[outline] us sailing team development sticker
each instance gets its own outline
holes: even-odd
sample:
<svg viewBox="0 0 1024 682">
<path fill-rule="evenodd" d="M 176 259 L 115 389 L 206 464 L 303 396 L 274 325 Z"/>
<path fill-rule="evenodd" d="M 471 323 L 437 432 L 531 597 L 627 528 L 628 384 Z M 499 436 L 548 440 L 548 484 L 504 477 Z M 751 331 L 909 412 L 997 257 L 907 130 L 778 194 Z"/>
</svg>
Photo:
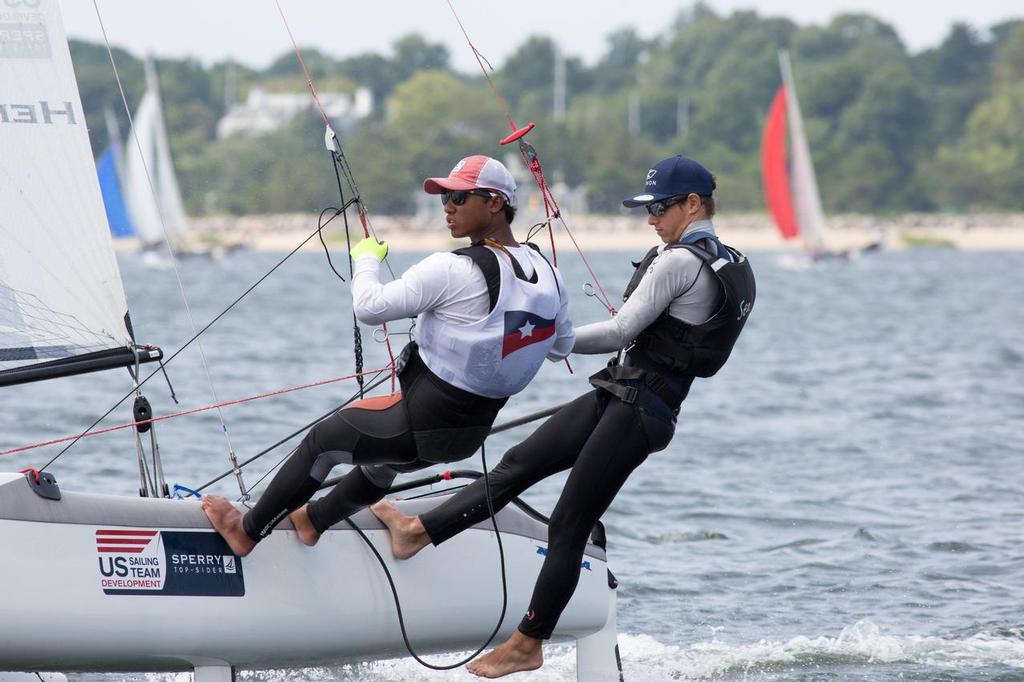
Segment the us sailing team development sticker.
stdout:
<svg viewBox="0 0 1024 682">
<path fill-rule="evenodd" d="M 220 534 L 207 532 L 162 531 L 138 529 L 97 529 L 95 533 L 100 585 L 106 595 L 236 596 L 244 596 L 245 591 L 241 559 L 235 556 Z"/>
</svg>

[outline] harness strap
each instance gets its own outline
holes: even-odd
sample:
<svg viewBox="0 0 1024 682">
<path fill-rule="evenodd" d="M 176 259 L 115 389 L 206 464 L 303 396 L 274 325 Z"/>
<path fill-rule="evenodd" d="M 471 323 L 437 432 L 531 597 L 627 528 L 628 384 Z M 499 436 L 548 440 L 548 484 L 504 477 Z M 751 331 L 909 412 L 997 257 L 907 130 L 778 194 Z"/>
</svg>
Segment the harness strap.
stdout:
<svg viewBox="0 0 1024 682">
<path fill-rule="evenodd" d="M 689 386 L 683 386 L 682 391 L 673 387 L 659 375 L 632 365 L 616 365 L 607 368 L 590 377 L 591 385 L 606 391 L 628 404 L 635 404 L 642 399 L 642 388 L 646 388 L 672 409 L 676 409 L 685 397 Z M 632 386 L 624 383 L 634 381 L 640 383 L 642 387 Z"/>
<path fill-rule="evenodd" d="M 480 243 L 456 249 L 452 253 L 469 257 L 482 273 L 486 282 L 489 298 L 489 313 L 493 311 L 497 302 L 500 290 L 501 276 L 496 254 Z"/>
</svg>

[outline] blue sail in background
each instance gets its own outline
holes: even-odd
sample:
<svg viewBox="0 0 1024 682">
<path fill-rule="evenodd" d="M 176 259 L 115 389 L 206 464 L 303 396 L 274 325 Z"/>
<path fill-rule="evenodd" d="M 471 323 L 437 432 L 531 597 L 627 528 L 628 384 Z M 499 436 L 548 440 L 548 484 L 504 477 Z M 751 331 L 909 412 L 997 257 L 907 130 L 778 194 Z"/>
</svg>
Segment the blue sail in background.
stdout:
<svg viewBox="0 0 1024 682">
<path fill-rule="evenodd" d="M 135 228 L 129 217 L 124 201 L 119 178 L 117 153 L 114 146 L 110 146 L 102 153 L 97 162 L 97 170 L 101 192 L 111 233 L 114 238 L 130 237 L 136 234 Z"/>
</svg>

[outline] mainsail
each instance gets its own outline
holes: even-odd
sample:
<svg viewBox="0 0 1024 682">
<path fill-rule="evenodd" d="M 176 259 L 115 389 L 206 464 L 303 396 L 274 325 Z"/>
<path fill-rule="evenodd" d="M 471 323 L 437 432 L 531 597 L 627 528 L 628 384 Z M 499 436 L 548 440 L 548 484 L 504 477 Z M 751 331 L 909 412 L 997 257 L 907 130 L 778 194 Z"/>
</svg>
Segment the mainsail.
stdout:
<svg viewBox="0 0 1024 682">
<path fill-rule="evenodd" d="M 165 235 L 174 247 L 180 245 L 188 236 L 188 224 L 173 165 L 163 115 L 156 70 L 152 60 L 147 59 L 145 66 L 147 89 L 133 117 L 133 127 L 125 144 L 126 156 L 124 183 L 125 200 L 131 219 L 144 246 L 153 246 L 163 241 Z"/>
<path fill-rule="evenodd" d="M 32 368 L 62 366 L 61 375 L 135 362 L 134 345 L 127 317 L 127 305 L 100 194 L 82 106 L 57 0 L 42 0 L 19 12 L 0 34 L 0 144 L 0 310 L 0 385 L 41 378 Z"/>
<path fill-rule="evenodd" d="M 766 202 L 784 239 L 790 239 L 798 235 L 803 237 L 809 250 L 816 253 L 824 251 L 825 220 L 814 170 L 797 97 L 787 51 L 780 51 L 779 59 L 783 82 L 774 99 L 766 122 L 762 144 L 762 167 L 764 191 Z M 787 171 L 785 136 L 787 121 L 791 146 L 792 162 Z"/>
</svg>

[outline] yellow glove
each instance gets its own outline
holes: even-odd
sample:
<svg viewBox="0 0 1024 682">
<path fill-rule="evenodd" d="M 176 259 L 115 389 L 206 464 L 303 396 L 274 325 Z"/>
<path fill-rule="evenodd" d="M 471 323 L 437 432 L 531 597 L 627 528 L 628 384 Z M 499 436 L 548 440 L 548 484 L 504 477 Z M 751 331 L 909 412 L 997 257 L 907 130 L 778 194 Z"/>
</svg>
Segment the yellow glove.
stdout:
<svg viewBox="0 0 1024 682">
<path fill-rule="evenodd" d="M 388 252 L 388 246 L 386 242 L 378 241 L 372 237 L 367 237 L 356 244 L 351 250 L 351 256 L 354 261 L 365 256 L 371 256 L 381 261 L 385 258 Z"/>
</svg>

